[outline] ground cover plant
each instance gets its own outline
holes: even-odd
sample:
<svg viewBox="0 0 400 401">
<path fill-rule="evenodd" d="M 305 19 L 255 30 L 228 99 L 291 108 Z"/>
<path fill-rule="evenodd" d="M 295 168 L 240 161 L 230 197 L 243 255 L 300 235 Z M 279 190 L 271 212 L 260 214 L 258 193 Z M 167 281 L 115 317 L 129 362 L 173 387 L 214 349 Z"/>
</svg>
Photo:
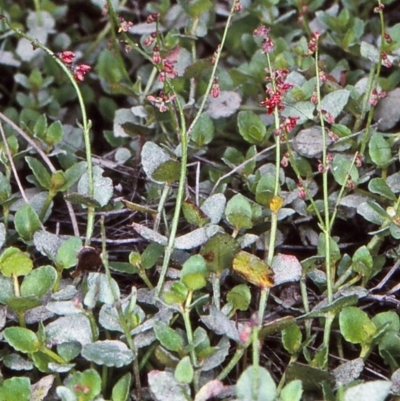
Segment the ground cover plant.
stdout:
<svg viewBox="0 0 400 401">
<path fill-rule="evenodd" d="M 255 0 L 65 1 L 5 2 L 0 7 L 0 207 L 0 401 L 31 400 L 154 400 L 325 401 L 394 400 L 400 397 L 400 328 L 398 292 L 400 221 L 399 130 L 400 112 L 400 22 L 400 8 L 396 1 Z"/>
</svg>

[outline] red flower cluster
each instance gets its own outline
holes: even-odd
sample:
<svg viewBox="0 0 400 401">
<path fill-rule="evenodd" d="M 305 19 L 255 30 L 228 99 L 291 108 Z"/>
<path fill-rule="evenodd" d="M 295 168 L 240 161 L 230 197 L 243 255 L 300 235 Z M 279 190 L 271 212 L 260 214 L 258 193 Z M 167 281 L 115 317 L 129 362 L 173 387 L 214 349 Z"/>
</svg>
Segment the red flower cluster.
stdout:
<svg viewBox="0 0 400 401">
<path fill-rule="evenodd" d="M 269 34 L 270 29 L 266 27 L 263 25 L 261 25 L 253 31 L 253 35 L 257 37 L 261 37 L 263 38 L 262 45 L 262 53 L 271 53 L 274 49 L 274 43 Z"/>
<path fill-rule="evenodd" d="M 83 64 L 80 65 L 76 66 L 75 66 L 73 70 L 74 74 L 74 77 L 76 81 L 83 81 L 84 79 L 84 75 L 91 70 L 91 67 L 87 65 Z"/>
<path fill-rule="evenodd" d="M 178 74 L 178 71 L 174 69 L 174 64 L 178 61 L 173 61 L 166 59 L 165 58 L 162 62 L 163 66 L 158 78 L 160 82 L 164 82 L 166 78 L 167 77 L 171 79 L 175 78 Z"/>
<path fill-rule="evenodd" d="M 280 69 L 273 71 L 273 77 L 271 77 L 272 74 L 266 68 L 267 75 L 265 80 L 274 82 L 274 85 L 267 85 L 266 92 L 267 96 L 264 101 L 260 102 L 260 106 L 266 107 L 267 111 L 267 114 L 272 114 L 276 107 L 279 110 L 283 110 L 283 96 L 287 91 L 293 87 L 293 85 L 289 83 L 284 82 L 289 71 L 286 69 Z"/>
<path fill-rule="evenodd" d="M 318 43 L 318 38 L 320 37 L 320 33 L 321 32 L 317 31 L 313 33 L 312 32 L 311 38 L 308 44 L 308 51 L 306 52 L 306 56 L 310 56 L 316 51 Z"/>
<path fill-rule="evenodd" d="M 160 112 L 164 112 L 168 110 L 168 108 L 166 105 L 174 100 L 176 96 L 174 95 L 169 95 L 171 96 L 166 95 L 163 91 L 161 91 L 158 96 L 149 95 L 147 98 L 150 102 L 158 108 Z"/>
<path fill-rule="evenodd" d="M 123 17 L 119 17 L 119 21 L 120 25 L 118 29 L 118 33 L 123 32 L 127 32 L 133 25 L 134 24 L 130 21 L 126 21 Z"/>
<path fill-rule="evenodd" d="M 370 99 L 369 102 L 371 106 L 376 106 L 379 100 L 385 98 L 387 95 L 388 94 L 384 91 L 382 91 L 378 93 L 377 89 L 373 89 L 371 93 Z"/>
<path fill-rule="evenodd" d="M 74 77 L 76 81 L 83 81 L 84 79 L 84 75 L 91 70 L 91 66 L 84 64 L 76 65 L 72 65 L 75 55 L 73 52 L 69 51 L 64 51 L 56 54 L 57 57 L 73 71 Z"/>
</svg>

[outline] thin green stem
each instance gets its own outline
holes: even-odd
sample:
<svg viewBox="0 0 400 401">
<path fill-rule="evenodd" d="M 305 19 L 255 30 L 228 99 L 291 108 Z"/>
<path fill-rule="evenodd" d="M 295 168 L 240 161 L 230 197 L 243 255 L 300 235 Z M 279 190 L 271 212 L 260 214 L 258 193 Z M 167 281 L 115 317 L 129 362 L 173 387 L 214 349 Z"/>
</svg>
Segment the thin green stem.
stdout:
<svg viewBox="0 0 400 401">
<path fill-rule="evenodd" d="M 317 97 L 318 103 L 320 124 L 322 132 L 322 163 L 323 167 L 322 178 L 323 202 L 324 206 L 324 223 L 322 227 L 325 239 L 325 261 L 326 267 L 327 289 L 328 302 L 331 303 L 333 299 L 331 265 L 330 244 L 331 235 L 330 232 L 329 199 L 328 184 L 328 171 L 329 173 L 327 157 L 327 136 L 324 119 L 321 108 L 321 104 L 320 75 L 318 61 L 318 45 L 315 52 L 315 62 L 316 84 Z"/>
<path fill-rule="evenodd" d="M 258 337 L 259 331 L 259 327 L 258 325 L 253 328 L 252 335 L 252 340 L 253 372 L 253 400 L 258 400 L 259 393 L 258 391 L 260 383 L 259 382 L 259 341 Z"/>
<path fill-rule="evenodd" d="M 191 310 L 190 305 L 192 298 L 193 293 L 194 292 L 190 291 L 185 302 L 185 304 L 182 309 L 182 314 L 184 321 L 187 338 L 188 344 L 190 348 L 190 356 L 193 367 L 196 368 L 198 365 L 197 357 L 195 351 L 193 344 L 193 333 L 190 318 L 190 312 Z"/>
<path fill-rule="evenodd" d="M 153 227 L 154 231 L 158 231 L 160 222 L 161 220 L 161 215 L 168 197 L 169 191 L 170 193 L 171 185 L 167 182 L 164 186 L 163 191 L 160 198 L 159 204 L 157 210 L 157 214 L 154 223 Z"/>
<path fill-rule="evenodd" d="M 218 378 L 216 379 L 221 381 L 225 379 L 232 370 L 237 364 L 242 357 L 246 348 L 248 347 L 248 343 L 246 346 L 238 346 L 233 356 L 226 367 L 225 367 L 217 377 Z"/>
<path fill-rule="evenodd" d="M 215 61 L 208 84 L 207 88 L 205 92 L 201 103 L 197 113 L 195 117 L 190 125 L 188 129 L 188 136 L 189 136 L 194 126 L 202 113 L 204 109 L 213 84 L 220 58 L 225 42 L 234 12 L 235 5 L 235 1 L 233 0 L 229 15 L 226 22 L 225 27 L 219 47 L 216 53 Z"/>
<path fill-rule="evenodd" d="M 33 38 L 23 32 L 19 29 L 14 29 L 6 17 L 4 19 L 9 28 L 18 35 L 26 39 L 31 42 L 33 46 L 41 49 L 51 56 L 55 61 L 63 70 L 73 86 L 78 98 L 79 105 L 81 110 L 83 125 L 77 124 L 82 128 L 84 139 L 86 156 L 88 180 L 88 193 L 89 197 L 93 198 L 94 190 L 92 156 L 90 138 L 90 133 L 89 133 L 91 124 L 87 117 L 85 105 L 81 91 L 70 69 L 49 49 L 36 39 Z M 95 211 L 94 207 L 88 207 L 87 224 L 85 243 L 86 245 L 90 245 L 90 240 L 93 232 L 94 222 L 94 215 Z"/>
<path fill-rule="evenodd" d="M 102 252 L 102 261 L 105 269 L 109 284 L 113 297 L 115 301 L 115 307 L 117 311 L 118 316 L 118 320 L 122 328 L 127 342 L 129 347 L 134 355 L 133 368 L 133 373 L 135 381 L 136 386 L 136 390 L 137 396 L 140 401 L 141 397 L 141 386 L 140 375 L 139 362 L 137 356 L 137 351 L 132 338 L 125 314 L 120 303 L 113 284 L 108 261 L 106 249 L 106 238 L 105 231 L 104 216 L 102 216 L 101 221 Z"/>
</svg>

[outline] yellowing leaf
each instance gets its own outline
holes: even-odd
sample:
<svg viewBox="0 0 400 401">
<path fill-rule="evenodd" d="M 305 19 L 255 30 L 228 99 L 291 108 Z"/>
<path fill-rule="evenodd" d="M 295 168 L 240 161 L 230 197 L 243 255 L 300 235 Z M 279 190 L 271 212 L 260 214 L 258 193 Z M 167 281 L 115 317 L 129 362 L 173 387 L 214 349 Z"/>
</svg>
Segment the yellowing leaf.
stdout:
<svg viewBox="0 0 400 401">
<path fill-rule="evenodd" d="M 233 267 L 234 271 L 246 280 L 251 283 L 263 289 L 274 285 L 274 281 L 272 277 L 273 273 L 269 266 L 259 258 L 252 254 L 242 251 L 240 251 L 235 257 L 233 261 Z"/>
</svg>

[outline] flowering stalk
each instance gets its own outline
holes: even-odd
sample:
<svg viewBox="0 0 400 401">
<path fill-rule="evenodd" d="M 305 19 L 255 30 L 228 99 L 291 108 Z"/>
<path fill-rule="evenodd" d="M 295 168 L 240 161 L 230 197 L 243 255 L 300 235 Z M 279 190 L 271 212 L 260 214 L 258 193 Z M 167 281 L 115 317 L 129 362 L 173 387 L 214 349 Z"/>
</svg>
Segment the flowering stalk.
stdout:
<svg viewBox="0 0 400 401">
<path fill-rule="evenodd" d="M 384 7 L 380 0 L 377 0 L 378 6 L 374 8 L 374 12 L 379 13 L 381 32 L 381 42 L 379 56 L 379 61 L 376 66 L 376 70 L 374 74 L 375 66 L 372 66 L 370 78 L 373 83 L 369 79 L 367 90 L 365 94 L 364 102 L 370 101 L 370 108 L 368 114 L 365 131 L 360 149 L 361 157 L 364 153 L 369 137 L 374 112 L 378 99 L 383 97 L 387 94 L 383 93 L 378 93 L 378 82 L 380 75 L 382 64 L 389 69 L 392 65 L 384 48 L 386 43 L 391 43 L 391 36 L 385 32 L 385 26 L 383 13 Z"/>
<path fill-rule="evenodd" d="M 296 124 L 297 118 L 290 117 L 281 124 L 280 119 L 279 112 L 283 110 L 283 95 L 293 86 L 285 81 L 289 71 L 285 69 L 273 70 L 270 54 L 274 49 L 274 44 L 269 34 L 269 29 L 262 25 L 254 31 L 253 35 L 262 38 L 262 53 L 266 53 L 267 63 L 268 67 L 265 70 L 267 74 L 266 79 L 267 83 L 266 94 L 266 98 L 259 104 L 265 108 L 268 114 L 274 114 L 275 134 L 275 141 L 276 145 L 275 156 L 275 180 L 273 196 L 274 200 L 278 198 L 280 194 L 279 171 L 280 171 L 281 147 L 280 141 L 283 133 L 291 131 Z M 267 265 L 271 266 L 274 255 L 277 232 L 278 218 L 278 211 L 270 207 L 271 211 L 271 224 L 268 248 Z M 266 307 L 267 299 L 269 291 L 267 286 L 261 292 L 258 313 L 258 327 L 261 327 Z"/>
<path fill-rule="evenodd" d="M 187 171 L 188 141 L 189 136 L 192 129 L 204 109 L 207 98 L 210 93 L 214 80 L 216 70 L 220 55 L 220 51 L 216 58 L 208 86 L 204 95 L 202 103 L 191 125 L 186 130 L 186 124 L 182 106 L 178 97 L 176 101 L 180 118 L 180 135 L 182 152 L 180 174 L 178 189 L 174 214 L 167 246 L 165 250 L 163 263 L 156 289 L 155 296 L 159 296 L 163 286 L 169 263 L 173 251 L 176 234 L 181 211 L 182 203 L 184 196 Z M 231 19 L 235 9 L 236 1 L 234 1 L 226 23 L 221 43 L 221 48 L 223 47 L 229 27 Z M 171 91 L 176 95 L 168 78 L 166 82 Z"/>
<path fill-rule="evenodd" d="M 20 30 L 13 27 L 5 16 L 0 16 L 0 19 L 4 20 L 10 29 L 18 35 L 24 38 L 30 42 L 34 48 L 40 48 L 52 57 L 63 70 L 73 86 L 77 95 L 81 111 L 83 124 L 78 124 L 83 132 L 85 145 L 88 180 L 88 190 L 89 196 L 93 198 L 94 192 L 92 157 L 90 138 L 89 131 L 90 133 L 91 123 L 87 117 L 86 110 L 82 94 L 77 82 L 82 80 L 84 75 L 89 71 L 91 67 L 83 64 L 72 67 L 73 52 L 66 51 L 64 58 L 63 53 L 57 55 L 39 41 L 31 37 Z M 94 223 L 94 216 L 95 210 L 93 206 L 88 206 L 87 225 L 85 240 L 85 244 L 89 245 L 93 231 Z"/>
</svg>

